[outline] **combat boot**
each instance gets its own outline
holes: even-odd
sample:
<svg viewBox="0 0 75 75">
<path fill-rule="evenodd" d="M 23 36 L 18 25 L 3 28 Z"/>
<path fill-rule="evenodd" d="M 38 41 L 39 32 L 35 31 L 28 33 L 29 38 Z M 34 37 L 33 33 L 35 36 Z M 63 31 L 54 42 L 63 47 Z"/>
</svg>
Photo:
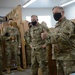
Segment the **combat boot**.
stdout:
<svg viewBox="0 0 75 75">
<path fill-rule="evenodd" d="M 9 66 L 6 70 L 7 70 L 7 74 L 10 74 L 11 73 L 10 68 Z"/>
<path fill-rule="evenodd" d="M 22 69 L 19 65 L 17 68 L 18 71 L 24 71 L 24 69 Z"/>
</svg>

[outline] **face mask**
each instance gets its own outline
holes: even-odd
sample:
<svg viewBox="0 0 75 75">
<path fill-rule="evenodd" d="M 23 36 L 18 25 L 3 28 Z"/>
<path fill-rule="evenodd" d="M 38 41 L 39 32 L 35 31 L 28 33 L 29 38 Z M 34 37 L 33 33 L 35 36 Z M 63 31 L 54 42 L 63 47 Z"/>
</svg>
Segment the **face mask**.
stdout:
<svg viewBox="0 0 75 75">
<path fill-rule="evenodd" d="M 38 23 L 35 21 L 31 23 L 33 24 L 32 25 L 34 26 Z"/>
<path fill-rule="evenodd" d="M 62 17 L 61 13 L 55 13 L 53 16 L 56 21 L 57 21 Z"/>
</svg>

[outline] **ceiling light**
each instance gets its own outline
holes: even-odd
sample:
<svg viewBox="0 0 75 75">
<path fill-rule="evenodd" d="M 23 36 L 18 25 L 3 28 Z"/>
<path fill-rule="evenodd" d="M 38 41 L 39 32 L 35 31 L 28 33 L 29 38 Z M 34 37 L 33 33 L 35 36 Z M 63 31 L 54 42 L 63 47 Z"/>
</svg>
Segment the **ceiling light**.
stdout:
<svg viewBox="0 0 75 75">
<path fill-rule="evenodd" d="M 30 0 L 26 2 L 23 6 L 23 8 L 24 8 L 28 6 L 37 0 Z"/>
<path fill-rule="evenodd" d="M 75 0 L 71 0 L 73 1 L 70 1 L 64 4 L 60 5 L 62 7 L 66 6 L 75 2 Z"/>
</svg>

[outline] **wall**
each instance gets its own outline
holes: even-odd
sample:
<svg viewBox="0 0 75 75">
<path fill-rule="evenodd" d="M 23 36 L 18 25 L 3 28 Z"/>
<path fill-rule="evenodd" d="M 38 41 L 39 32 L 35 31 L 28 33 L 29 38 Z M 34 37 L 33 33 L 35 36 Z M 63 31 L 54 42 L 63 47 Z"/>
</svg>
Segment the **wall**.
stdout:
<svg viewBox="0 0 75 75">
<path fill-rule="evenodd" d="M 10 8 L 0 8 L 0 16 L 4 16 L 9 13 L 12 9 Z"/>
<path fill-rule="evenodd" d="M 34 14 L 39 15 L 37 16 L 43 15 L 41 16 L 46 15 L 51 15 L 51 20 L 52 26 L 54 26 L 56 22 L 53 18 L 52 11 L 52 9 L 50 8 L 42 8 L 32 9 L 34 8 L 30 9 L 24 8 L 26 9 L 22 9 L 22 19 L 25 20 L 26 18 L 26 16 L 30 16 Z M 65 7 L 64 8 L 66 17 L 69 19 L 71 19 L 75 18 L 75 3 L 69 5 Z M 12 10 L 11 8 L 0 8 L 0 16 L 4 16 Z"/>
<path fill-rule="evenodd" d="M 71 4 L 66 7 L 65 8 L 65 16 L 69 19 L 75 19 L 75 3 Z"/>
<path fill-rule="evenodd" d="M 34 14 L 39 16 L 42 15 L 42 16 L 45 15 L 51 15 L 51 19 L 52 17 L 51 21 L 52 25 L 55 25 L 55 22 L 52 15 L 52 9 L 48 8 L 40 8 L 34 9 L 30 9 L 24 8 L 26 9 L 22 9 L 22 19 L 25 20 L 26 18 L 26 16 L 30 16 Z M 0 8 L 0 16 L 4 16 L 12 10 L 11 8 L 7 9 L 9 8 Z"/>
<path fill-rule="evenodd" d="M 53 26 L 55 23 L 55 22 L 52 16 L 52 10 L 49 8 L 39 8 L 41 9 L 38 8 L 36 9 L 25 9 L 21 10 L 24 12 L 22 12 L 23 18 L 24 20 L 26 16 L 30 16 L 34 14 L 39 16 L 42 15 L 42 16 L 45 15 L 51 15 L 52 20 L 51 21 Z"/>
</svg>

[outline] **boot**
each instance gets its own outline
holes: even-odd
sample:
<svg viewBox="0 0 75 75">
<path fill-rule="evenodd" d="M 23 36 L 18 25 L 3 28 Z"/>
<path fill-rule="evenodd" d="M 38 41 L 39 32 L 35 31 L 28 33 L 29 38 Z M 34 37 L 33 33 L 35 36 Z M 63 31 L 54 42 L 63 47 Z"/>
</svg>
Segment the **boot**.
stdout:
<svg viewBox="0 0 75 75">
<path fill-rule="evenodd" d="M 24 71 L 24 69 L 22 69 L 19 65 L 17 68 L 18 71 Z"/>
<path fill-rule="evenodd" d="M 10 74 L 11 73 L 10 68 L 9 66 L 6 70 L 7 70 L 7 74 Z"/>
</svg>

